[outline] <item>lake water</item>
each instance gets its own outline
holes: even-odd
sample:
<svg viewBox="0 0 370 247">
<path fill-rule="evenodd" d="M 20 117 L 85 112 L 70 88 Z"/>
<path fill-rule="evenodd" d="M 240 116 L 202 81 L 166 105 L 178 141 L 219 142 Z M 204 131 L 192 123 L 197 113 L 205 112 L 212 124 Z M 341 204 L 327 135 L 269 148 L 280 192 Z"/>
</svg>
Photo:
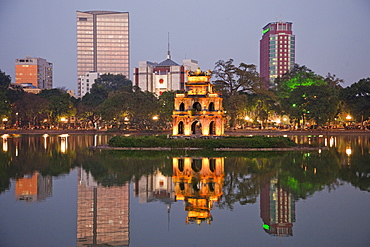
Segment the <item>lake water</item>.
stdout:
<svg viewBox="0 0 370 247">
<path fill-rule="evenodd" d="M 10 135 L 0 137 L 0 246 L 12 247 L 25 246 L 235 246 L 370 246 L 370 136 L 292 136 L 295 142 L 317 144 L 328 148 L 304 152 L 244 152 L 240 153 L 168 152 L 116 151 L 88 149 L 89 146 L 106 144 L 112 135 Z"/>
</svg>

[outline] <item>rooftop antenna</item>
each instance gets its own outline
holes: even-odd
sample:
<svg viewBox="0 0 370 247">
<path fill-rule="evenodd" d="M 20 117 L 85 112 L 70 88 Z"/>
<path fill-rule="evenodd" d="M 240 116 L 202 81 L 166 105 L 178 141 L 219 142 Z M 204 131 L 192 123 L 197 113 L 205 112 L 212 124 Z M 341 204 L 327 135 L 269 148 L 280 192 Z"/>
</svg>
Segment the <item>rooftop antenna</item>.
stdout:
<svg viewBox="0 0 370 247">
<path fill-rule="evenodd" d="M 168 33 L 168 48 L 167 59 L 171 59 L 170 51 L 170 47 L 169 36 L 169 31 Z"/>
</svg>

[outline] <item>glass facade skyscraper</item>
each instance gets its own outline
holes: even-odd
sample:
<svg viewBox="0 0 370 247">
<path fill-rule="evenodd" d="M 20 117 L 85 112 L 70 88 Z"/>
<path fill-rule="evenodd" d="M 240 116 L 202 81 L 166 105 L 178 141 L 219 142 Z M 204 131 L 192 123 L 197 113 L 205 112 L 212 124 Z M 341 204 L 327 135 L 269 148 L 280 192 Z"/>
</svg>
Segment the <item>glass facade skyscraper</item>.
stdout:
<svg viewBox="0 0 370 247">
<path fill-rule="evenodd" d="M 81 95 L 81 90 L 92 85 L 83 85 L 80 79 L 90 72 L 96 72 L 102 74 L 108 73 L 115 74 L 122 74 L 129 78 L 129 12 L 98 11 L 77 11 L 77 59 L 78 81 L 78 89 L 80 97 Z"/>
</svg>

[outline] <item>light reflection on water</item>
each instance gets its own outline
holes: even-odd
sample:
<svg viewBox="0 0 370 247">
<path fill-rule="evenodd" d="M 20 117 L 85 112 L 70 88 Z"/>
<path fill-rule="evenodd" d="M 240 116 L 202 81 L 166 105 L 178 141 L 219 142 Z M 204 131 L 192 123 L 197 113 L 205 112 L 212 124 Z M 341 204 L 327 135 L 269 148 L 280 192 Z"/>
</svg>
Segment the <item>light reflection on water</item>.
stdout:
<svg viewBox="0 0 370 247">
<path fill-rule="evenodd" d="M 1 176 L 0 199 L 0 217 L 4 220 L 0 224 L 0 246 L 54 246 L 80 246 L 106 244 L 113 246 L 231 246 L 244 246 L 247 240 L 252 246 L 258 244 L 292 246 L 302 246 L 323 245 L 324 241 L 338 246 L 361 245 L 370 243 L 366 231 L 370 225 L 368 213 L 370 182 L 369 136 L 292 136 L 294 142 L 326 147 L 330 149 L 305 152 L 252 152 L 240 154 L 213 153 L 205 155 L 190 152 L 188 157 L 180 153 L 170 154 L 90 150 L 86 147 L 105 144 L 113 135 L 28 135 L 16 136 L 1 136 L 0 165 Z M 334 233 L 321 236 L 320 226 L 328 222 L 334 227 Z M 63 230 L 44 234 L 56 225 Z M 31 224 L 36 218 L 38 223 L 36 228 L 23 223 Z M 23 229 L 23 234 L 17 233 L 16 228 Z M 340 235 L 344 230 L 347 234 L 345 239 Z M 276 237 L 280 238 L 280 244 L 275 241 Z M 307 241 L 308 236 L 317 236 Z"/>
</svg>

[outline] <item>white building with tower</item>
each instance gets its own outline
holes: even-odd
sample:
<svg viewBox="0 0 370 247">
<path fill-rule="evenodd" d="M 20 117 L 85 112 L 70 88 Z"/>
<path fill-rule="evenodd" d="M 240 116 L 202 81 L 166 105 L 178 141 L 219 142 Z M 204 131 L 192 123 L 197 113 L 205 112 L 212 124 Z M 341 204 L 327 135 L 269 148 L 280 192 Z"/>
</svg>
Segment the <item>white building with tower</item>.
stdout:
<svg viewBox="0 0 370 247">
<path fill-rule="evenodd" d="M 198 67 L 198 61 L 190 59 L 185 59 L 182 61 L 182 65 L 178 64 L 171 59 L 170 51 L 168 49 L 167 59 L 159 63 L 146 61 L 140 61 L 138 67 L 134 68 L 133 75 L 133 84 L 139 87 L 143 91 L 147 91 L 161 95 L 163 92 L 168 91 L 185 90 L 185 84 L 187 81 L 186 71 L 195 71 Z"/>
</svg>

